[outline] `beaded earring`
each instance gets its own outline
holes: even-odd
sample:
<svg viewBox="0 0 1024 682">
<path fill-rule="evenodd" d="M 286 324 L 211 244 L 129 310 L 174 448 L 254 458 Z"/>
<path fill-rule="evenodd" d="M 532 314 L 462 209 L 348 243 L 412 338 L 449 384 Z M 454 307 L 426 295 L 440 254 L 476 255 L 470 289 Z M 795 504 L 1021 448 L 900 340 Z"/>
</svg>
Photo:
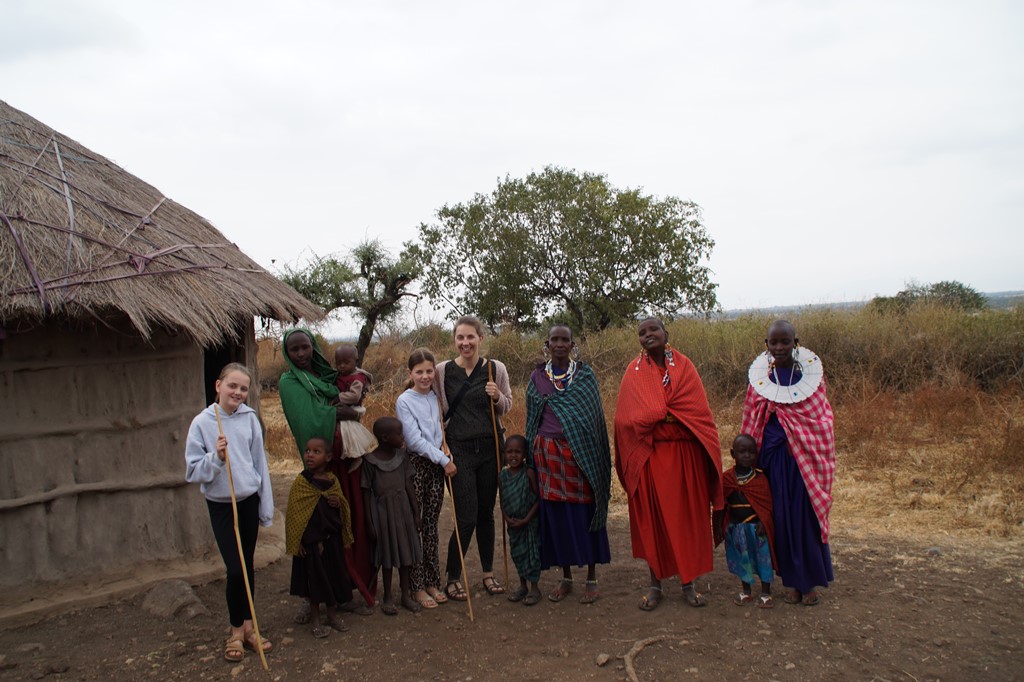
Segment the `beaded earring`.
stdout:
<svg viewBox="0 0 1024 682">
<path fill-rule="evenodd" d="M 580 359 L 580 350 L 579 346 L 574 344 L 572 348 L 572 359 L 578 362 Z"/>
<path fill-rule="evenodd" d="M 550 354 L 549 347 L 547 342 L 543 343 L 542 351 L 543 357 L 546 362 L 550 361 Z"/>
</svg>

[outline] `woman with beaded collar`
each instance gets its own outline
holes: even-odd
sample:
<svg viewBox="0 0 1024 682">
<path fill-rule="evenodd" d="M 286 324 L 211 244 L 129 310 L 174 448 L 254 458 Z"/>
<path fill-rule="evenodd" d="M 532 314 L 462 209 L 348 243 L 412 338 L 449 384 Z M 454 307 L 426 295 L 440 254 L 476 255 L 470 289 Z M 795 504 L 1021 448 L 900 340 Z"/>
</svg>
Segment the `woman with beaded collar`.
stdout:
<svg viewBox="0 0 1024 682">
<path fill-rule="evenodd" d="M 829 543 L 829 515 L 832 499 L 831 493 L 836 466 L 833 413 L 829 402 L 820 358 L 808 349 L 800 346 L 794 325 L 787 320 L 775 320 L 768 329 L 764 352 L 754 359 L 749 371 L 749 383 L 743 411 L 742 431 L 755 437 L 758 448 L 757 466 L 764 470 L 771 487 L 775 533 L 776 571 L 789 591 L 784 599 L 787 603 L 811 606 L 819 603 L 818 587 L 826 587 L 834 579 Z"/>
<path fill-rule="evenodd" d="M 526 434 L 532 450 L 531 464 L 536 469 L 540 501 L 541 569 L 560 565 L 564 576 L 548 598 L 560 602 L 573 590 L 572 565 L 588 567 L 586 586 L 579 603 L 592 604 L 598 597 L 596 564 L 611 562 L 606 526 L 611 478 L 611 456 L 606 422 L 596 376 L 590 366 L 577 360 L 578 351 L 569 326 L 556 324 L 550 330 L 544 345 L 547 361 L 537 366 L 530 378 L 526 394 L 527 409 Z"/>
</svg>

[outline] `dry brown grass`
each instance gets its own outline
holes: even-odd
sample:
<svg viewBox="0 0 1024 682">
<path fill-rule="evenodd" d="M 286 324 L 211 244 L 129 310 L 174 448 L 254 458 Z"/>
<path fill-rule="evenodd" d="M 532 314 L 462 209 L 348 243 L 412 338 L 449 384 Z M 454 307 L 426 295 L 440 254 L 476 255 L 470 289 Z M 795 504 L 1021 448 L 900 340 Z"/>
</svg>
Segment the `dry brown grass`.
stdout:
<svg viewBox="0 0 1024 682">
<path fill-rule="evenodd" d="M 830 393 L 836 417 L 838 471 L 834 493 L 833 528 L 850 532 L 916 539 L 925 527 L 963 540 L 997 538 L 1024 542 L 1024 401 L 1020 367 L 1024 345 L 1024 326 L 1020 312 L 969 317 L 924 309 L 912 317 L 880 321 L 863 313 L 816 313 L 794 319 L 805 342 L 822 355 L 829 369 Z M 724 461 L 731 466 L 727 448 L 740 427 L 746 370 L 768 320 L 754 317 L 731 322 L 680 321 L 669 326 L 673 343 L 689 355 L 701 371 L 721 434 Z M 373 390 L 366 400 L 365 424 L 393 411 L 394 402 L 406 381 L 405 361 L 411 348 L 431 342 L 439 361 L 454 355 L 442 330 L 429 329 L 404 337 L 389 337 L 369 348 L 364 366 L 376 375 Z M 610 330 L 587 338 L 584 353 L 599 375 L 610 434 L 621 372 L 637 350 L 633 330 Z M 539 337 L 508 334 L 488 339 L 483 353 L 503 359 L 513 380 L 513 410 L 503 419 L 508 434 L 523 432 L 525 382 L 541 351 Z M 276 394 L 266 391 L 263 402 L 271 462 L 299 464 Z M 613 501 L 624 502 L 623 490 L 613 482 Z M 977 344 L 977 353 L 962 352 L 957 343 Z M 261 348 L 261 360 L 275 357 Z"/>
</svg>

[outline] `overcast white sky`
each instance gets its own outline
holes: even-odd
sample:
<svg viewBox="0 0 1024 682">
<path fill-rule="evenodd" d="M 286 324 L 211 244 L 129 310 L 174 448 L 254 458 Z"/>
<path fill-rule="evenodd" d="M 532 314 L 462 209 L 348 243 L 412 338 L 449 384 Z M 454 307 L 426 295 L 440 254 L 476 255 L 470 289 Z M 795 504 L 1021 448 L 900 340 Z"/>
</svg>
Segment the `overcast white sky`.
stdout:
<svg viewBox="0 0 1024 682">
<path fill-rule="evenodd" d="M 724 309 L 865 299 L 900 291 L 906 281 L 960 280 L 982 291 L 1024 289 L 1024 4 L 1017 2 L 774 2 L 604 2 L 439 2 L 51 0 L 0 0 L 0 98 L 102 154 L 207 218 L 262 265 L 297 263 L 310 253 L 342 252 L 364 238 L 378 236 L 395 250 L 442 206 L 493 190 L 499 177 L 519 177 L 550 164 L 606 174 L 614 185 L 698 202 L 716 245 L 710 263 Z"/>
</svg>

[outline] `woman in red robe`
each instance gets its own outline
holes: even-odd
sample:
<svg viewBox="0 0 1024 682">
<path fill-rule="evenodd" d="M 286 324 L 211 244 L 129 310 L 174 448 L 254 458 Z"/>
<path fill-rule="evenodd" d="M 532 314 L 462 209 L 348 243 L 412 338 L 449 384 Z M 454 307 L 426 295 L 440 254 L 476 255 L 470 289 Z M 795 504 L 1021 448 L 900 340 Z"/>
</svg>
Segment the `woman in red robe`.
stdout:
<svg viewBox="0 0 1024 682">
<path fill-rule="evenodd" d="M 639 323 L 638 334 L 642 353 L 627 366 L 620 387 L 615 417 L 615 470 L 627 494 L 633 557 L 645 559 L 650 569 L 650 587 L 639 603 L 641 610 L 654 610 L 662 599 L 662 579 L 679 575 L 686 600 L 692 607 L 706 606 L 706 600 L 693 586 L 694 579 L 713 570 L 713 549 L 721 540 L 721 518 L 724 508 L 721 456 L 718 433 L 700 377 L 690 359 L 668 346 L 668 333 L 660 319 L 649 318 Z"/>
</svg>

